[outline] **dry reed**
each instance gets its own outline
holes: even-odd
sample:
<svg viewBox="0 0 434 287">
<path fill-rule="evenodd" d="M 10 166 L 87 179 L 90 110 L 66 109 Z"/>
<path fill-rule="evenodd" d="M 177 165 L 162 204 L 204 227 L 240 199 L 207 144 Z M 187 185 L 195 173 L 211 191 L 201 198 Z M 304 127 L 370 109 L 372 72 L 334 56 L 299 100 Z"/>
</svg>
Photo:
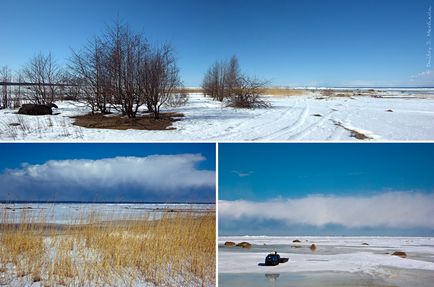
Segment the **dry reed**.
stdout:
<svg viewBox="0 0 434 287">
<path fill-rule="evenodd" d="M 215 286 L 215 212 L 211 211 L 205 213 L 163 212 L 161 216 L 153 218 L 148 215 L 141 218 L 117 217 L 122 219 L 114 221 L 107 221 L 99 217 L 97 213 L 85 213 L 72 224 L 65 225 L 51 224 L 45 215 L 38 216 L 38 221 L 27 217 L 25 211 L 21 211 L 21 216 L 18 223 L 11 223 L 9 210 L 3 210 L 0 220 L 0 272 L 2 283 L 20 286 L 40 282 L 42 286 L 53 286 L 57 285 L 76 286 L 103 285 L 130 286 L 148 283 L 152 283 L 157 286 Z"/>
</svg>

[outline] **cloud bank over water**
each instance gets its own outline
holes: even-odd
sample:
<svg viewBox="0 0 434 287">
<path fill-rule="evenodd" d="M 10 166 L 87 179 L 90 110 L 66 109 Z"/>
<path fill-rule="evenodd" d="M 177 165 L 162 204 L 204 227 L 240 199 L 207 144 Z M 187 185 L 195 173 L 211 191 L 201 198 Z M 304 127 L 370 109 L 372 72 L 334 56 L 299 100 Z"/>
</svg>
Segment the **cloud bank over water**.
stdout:
<svg viewBox="0 0 434 287">
<path fill-rule="evenodd" d="M 39 165 L 24 164 L 20 169 L 5 170 L 0 176 L 0 185 L 2 189 L 0 200 L 66 200 L 89 201 L 161 201 L 165 202 L 176 201 L 214 201 L 215 195 L 215 171 L 198 169 L 198 165 L 206 160 L 201 154 L 181 154 L 179 155 L 156 155 L 144 157 L 120 157 L 92 160 L 83 159 L 61 160 L 51 160 Z"/>
<path fill-rule="evenodd" d="M 276 222 L 285 227 L 298 226 L 309 226 L 313 228 L 325 228 L 331 225 L 350 229 L 369 228 L 414 229 L 412 228 L 434 229 L 434 194 L 430 194 L 418 192 L 403 192 L 385 192 L 367 196 L 338 196 L 312 195 L 301 198 L 291 199 L 278 199 L 261 202 L 257 202 L 241 200 L 231 201 L 219 200 L 219 217 L 222 221 L 223 229 L 225 223 L 233 225 L 238 224 L 241 228 L 247 222 L 256 222 L 259 234 L 262 223 Z"/>
</svg>

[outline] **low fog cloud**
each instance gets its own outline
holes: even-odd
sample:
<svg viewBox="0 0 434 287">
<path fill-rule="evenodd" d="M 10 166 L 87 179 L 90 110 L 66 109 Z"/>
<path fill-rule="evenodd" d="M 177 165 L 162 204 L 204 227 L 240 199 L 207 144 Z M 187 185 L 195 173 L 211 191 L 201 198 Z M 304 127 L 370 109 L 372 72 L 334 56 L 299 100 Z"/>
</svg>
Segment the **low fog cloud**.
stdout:
<svg viewBox="0 0 434 287">
<path fill-rule="evenodd" d="M 288 224 L 307 225 L 321 227 L 331 224 L 340 225 L 349 228 L 380 227 L 393 228 L 434 228 L 434 194 L 430 194 L 415 192 L 385 192 L 367 196 L 334 196 L 314 195 L 296 199 L 279 199 L 262 202 L 256 202 L 240 200 L 234 201 L 219 200 L 219 217 L 224 220 L 276 220 Z"/>
<path fill-rule="evenodd" d="M 0 174 L 0 184 L 2 191 L 0 195 L 2 200 L 88 200 L 96 196 L 103 200 L 113 200 L 117 197 L 132 200 L 181 200 L 185 197 L 192 201 L 196 195 L 198 200 L 213 199 L 215 186 L 215 171 L 198 169 L 198 164 L 206 159 L 201 154 L 182 154 L 180 155 L 156 155 L 144 157 L 121 157 L 93 160 L 82 159 L 72 160 L 54 160 L 38 165 L 24 164 L 20 169 L 7 170 Z"/>
</svg>

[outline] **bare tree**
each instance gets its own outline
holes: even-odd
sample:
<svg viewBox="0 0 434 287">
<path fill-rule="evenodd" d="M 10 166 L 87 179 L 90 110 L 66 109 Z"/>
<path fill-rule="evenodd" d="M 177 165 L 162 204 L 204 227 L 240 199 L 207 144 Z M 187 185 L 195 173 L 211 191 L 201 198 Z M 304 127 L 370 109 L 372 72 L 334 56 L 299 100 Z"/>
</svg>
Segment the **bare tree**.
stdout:
<svg viewBox="0 0 434 287">
<path fill-rule="evenodd" d="M 33 57 L 28 64 L 24 67 L 23 72 L 24 80 L 35 85 L 30 86 L 29 89 L 32 93 L 28 96 L 28 100 L 37 104 L 49 104 L 54 102 L 58 94 L 59 90 L 58 84 L 61 74 L 60 69 L 50 52 L 47 56 L 40 53 Z"/>
<path fill-rule="evenodd" d="M 234 56 L 228 61 L 223 61 L 214 63 L 205 75 L 202 86 L 205 95 L 210 95 L 213 99 L 226 102 L 228 106 L 240 108 L 248 108 L 269 107 L 269 103 L 262 99 L 262 95 L 267 82 L 259 80 L 255 78 L 251 78 L 245 75 L 241 72 L 237 58 Z"/>
<path fill-rule="evenodd" d="M 224 76 L 224 86 L 223 84 L 224 89 L 223 94 L 224 94 L 224 98 L 226 98 L 230 97 L 234 90 L 235 89 L 239 86 L 242 81 L 243 77 L 239 67 L 238 59 L 234 56 L 233 55 L 229 62 L 225 65 L 223 78 Z"/>
<path fill-rule="evenodd" d="M 182 83 L 180 79 L 179 72 L 172 49 L 169 45 L 165 45 L 149 54 L 146 60 L 142 77 L 142 81 L 145 97 L 149 112 L 153 113 L 155 119 L 159 119 L 161 107 L 165 105 L 172 106 L 185 104 L 187 97 L 179 92 Z"/>
<path fill-rule="evenodd" d="M 10 100 L 11 94 L 11 90 L 7 83 L 10 83 L 12 79 L 12 74 L 10 69 L 6 66 L 5 66 L 1 68 L 0 73 L 0 81 L 3 82 L 2 89 L 0 105 L 0 108 L 5 109 L 11 106 Z"/>
<path fill-rule="evenodd" d="M 70 61 L 69 69 L 70 73 L 69 79 L 68 81 L 72 84 L 69 92 L 79 100 L 87 104 L 91 109 L 93 113 L 97 111 L 104 113 L 108 113 L 111 94 L 107 64 L 108 58 L 106 45 L 98 38 L 95 38 L 94 41 L 89 42 L 87 46 L 82 51 L 78 52 L 73 51 L 73 55 Z"/>
<path fill-rule="evenodd" d="M 114 25 L 108 28 L 102 36 L 91 42 L 80 52 L 74 52 L 70 62 L 71 79 L 80 87 L 75 91 L 81 100 L 87 103 L 91 108 L 93 112 L 99 111 L 104 113 L 110 107 L 131 118 L 135 118 L 141 106 L 146 106 L 148 110 L 157 120 L 160 116 L 160 111 L 163 106 L 178 106 L 184 104 L 188 98 L 185 94 L 180 93 L 181 82 L 177 65 L 172 49 L 168 44 L 158 48 L 150 48 L 147 41 L 142 34 L 133 33 L 127 26 L 120 24 L 118 20 Z"/>
<path fill-rule="evenodd" d="M 204 95 L 209 96 L 214 99 L 217 99 L 218 90 L 217 92 L 218 84 L 217 85 L 218 81 L 217 82 L 218 74 L 218 70 L 217 63 L 214 64 L 209 68 L 205 75 L 202 83 L 202 87 Z"/>
<path fill-rule="evenodd" d="M 146 57 L 149 52 L 149 47 L 147 41 L 142 34 L 133 34 L 128 27 L 122 25 L 117 22 L 116 25 L 108 30 L 106 36 L 106 44 L 108 76 L 109 91 L 112 95 L 112 106 L 124 114 L 131 118 L 135 117 L 139 109 L 142 105 L 146 104 L 147 100 L 144 94 L 143 85 L 141 82 L 144 71 L 146 61 Z"/>
<path fill-rule="evenodd" d="M 203 81 L 202 87 L 204 91 L 204 94 L 209 96 L 215 100 L 223 101 L 225 97 L 225 76 L 227 63 L 223 62 L 215 62 L 210 68 L 207 72 Z"/>
</svg>

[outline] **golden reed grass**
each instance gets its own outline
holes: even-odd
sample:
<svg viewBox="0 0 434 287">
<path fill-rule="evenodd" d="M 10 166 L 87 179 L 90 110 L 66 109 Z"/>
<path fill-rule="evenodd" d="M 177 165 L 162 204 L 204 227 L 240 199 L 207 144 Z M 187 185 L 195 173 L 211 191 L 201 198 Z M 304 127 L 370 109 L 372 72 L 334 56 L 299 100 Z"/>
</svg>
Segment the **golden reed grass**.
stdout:
<svg viewBox="0 0 434 287">
<path fill-rule="evenodd" d="M 305 95 L 310 93 L 310 91 L 308 90 L 288 88 L 276 87 L 268 87 L 264 88 L 263 93 L 264 95 L 279 96 L 290 96 Z M 190 93 L 203 93 L 203 89 L 201 88 L 185 88 L 181 89 L 177 89 L 176 92 L 189 94 Z"/>
<path fill-rule="evenodd" d="M 39 282 L 44 286 L 56 286 L 60 285 L 71 286 L 130 286 L 138 284 L 152 283 L 158 286 L 215 286 L 216 253 L 215 248 L 215 210 L 203 213 L 165 212 L 158 218 L 152 218 L 148 215 L 141 218 L 116 217 L 120 220 L 110 221 L 101 218 L 95 213 L 84 213 L 74 224 L 62 225 L 52 224 L 42 216 L 38 216 L 38 221 L 27 217 L 23 211 L 18 223 L 10 223 L 9 212 L 3 211 L 0 220 L 0 272 L 2 283 L 10 284 L 14 283 L 19 286 Z"/>
</svg>

